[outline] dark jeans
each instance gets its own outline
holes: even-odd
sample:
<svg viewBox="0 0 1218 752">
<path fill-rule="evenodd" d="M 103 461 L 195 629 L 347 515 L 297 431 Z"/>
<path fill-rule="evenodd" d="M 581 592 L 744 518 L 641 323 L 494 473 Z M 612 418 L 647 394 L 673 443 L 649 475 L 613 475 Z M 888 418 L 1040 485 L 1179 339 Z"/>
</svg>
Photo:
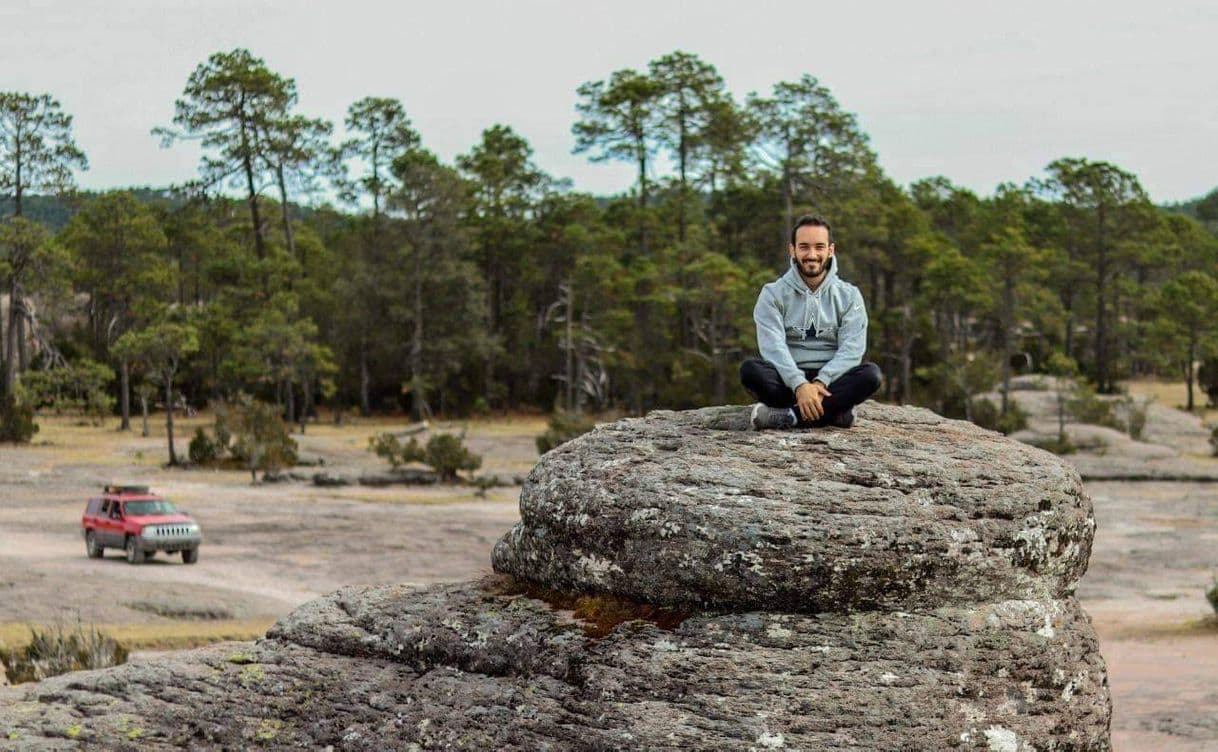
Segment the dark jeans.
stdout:
<svg viewBox="0 0 1218 752">
<path fill-rule="evenodd" d="M 864 362 L 843 374 L 828 386 L 831 395 L 823 400 L 824 416 L 815 422 L 800 421 L 800 425 L 823 426 L 836 415 L 846 412 L 867 399 L 878 390 L 882 379 L 881 370 L 875 363 Z M 794 407 L 796 403 L 795 394 L 782 380 L 776 368 L 769 362 L 760 358 L 750 358 L 743 362 L 740 370 L 742 385 L 760 401 L 770 407 Z M 804 369 L 805 376 L 810 382 L 817 374 L 819 369 Z"/>
</svg>

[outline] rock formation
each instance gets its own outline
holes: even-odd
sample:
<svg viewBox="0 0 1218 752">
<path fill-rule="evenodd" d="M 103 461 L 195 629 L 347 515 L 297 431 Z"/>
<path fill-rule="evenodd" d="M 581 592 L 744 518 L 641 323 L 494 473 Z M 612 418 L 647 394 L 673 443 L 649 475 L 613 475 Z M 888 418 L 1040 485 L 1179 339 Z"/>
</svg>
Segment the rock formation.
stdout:
<svg viewBox="0 0 1218 752">
<path fill-rule="evenodd" d="M 606 425 L 547 454 L 529 476 L 521 496 L 521 522 L 494 547 L 497 576 L 477 582 L 416 588 L 393 586 L 347 589 L 301 606 L 256 643 L 213 646 L 157 661 L 58 677 L 34 685 L 0 690 L 0 744 L 27 749 L 69 747 L 73 739 L 113 746 L 303 746 L 311 748 L 496 749 L 1107 750 L 1110 700 L 1096 637 L 1072 592 L 1087 563 L 1095 523 L 1076 471 L 1047 453 L 926 411 L 867 404 L 853 429 L 746 433 L 746 407 L 660 413 Z"/>
</svg>

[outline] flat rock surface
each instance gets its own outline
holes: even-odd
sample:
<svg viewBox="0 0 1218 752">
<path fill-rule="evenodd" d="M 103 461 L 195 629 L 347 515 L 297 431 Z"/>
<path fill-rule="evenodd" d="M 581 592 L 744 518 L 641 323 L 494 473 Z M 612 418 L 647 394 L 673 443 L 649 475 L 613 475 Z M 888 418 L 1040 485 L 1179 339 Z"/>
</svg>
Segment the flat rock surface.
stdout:
<svg viewBox="0 0 1218 752">
<path fill-rule="evenodd" d="M 855 428 L 746 432 L 747 406 L 652 414 L 605 425 L 546 454 L 529 475 L 521 495 L 521 522 L 495 546 L 495 570 L 562 590 L 604 591 L 662 604 L 809 612 L 870 609 L 911 610 L 1007 599 L 1046 599 L 1066 596 L 1085 570 L 1094 531 L 1091 504 L 1073 467 L 1050 454 L 964 422 L 944 419 L 925 409 L 861 405 Z"/>
<path fill-rule="evenodd" d="M 104 671 L 82 672 L 0 692 L 0 749 L 67 749 L 79 742 L 110 748 L 289 746 L 346 749 L 817 749 L 870 750 L 945 749 L 1078 750 L 1107 749 L 1108 701 L 1103 667 L 1089 623 L 1073 601 L 1005 601 L 977 607 L 948 607 L 921 614 L 875 612 L 850 614 L 702 613 L 664 630 L 648 621 L 630 621 L 594 638 L 569 614 L 535 598 L 500 594 L 495 582 L 412 588 L 393 586 L 347 589 L 312 602 L 282 620 L 259 644 L 231 643 Z"/>
</svg>

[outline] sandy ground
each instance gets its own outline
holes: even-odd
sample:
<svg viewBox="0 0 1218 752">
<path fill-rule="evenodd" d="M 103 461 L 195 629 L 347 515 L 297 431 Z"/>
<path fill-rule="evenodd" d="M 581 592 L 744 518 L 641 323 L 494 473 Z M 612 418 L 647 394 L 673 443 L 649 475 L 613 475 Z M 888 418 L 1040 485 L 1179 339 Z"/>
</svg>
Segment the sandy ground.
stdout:
<svg viewBox="0 0 1218 752">
<path fill-rule="evenodd" d="M 481 500 L 468 488 L 316 488 L 302 483 L 251 486 L 246 473 L 164 470 L 164 436 L 140 436 L 46 419 L 34 446 L 16 448 L 0 444 L 0 626 L 80 620 L 105 625 L 131 625 L 153 634 L 168 627 L 272 620 L 306 600 L 348 584 L 463 580 L 488 572 L 490 546 L 517 520 L 518 488 L 499 488 Z M 1100 636 L 1114 699 L 1113 741 L 1115 750 L 1218 750 L 1218 627 L 1203 594 L 1218 565 L 1218 484 L 1092 482 L 1087 487 L 1094 500 L 1098 527 L 1090 568 L 1078 590 Z M 129 567 L 116 550 L 100 561 L 86 559 L 78 525 L 85 498 L 107 480 L 147 482 L 196 516 L 206 533 L 199 563 L 190 567 L 163 554 L 144 566 Z M 523 475 L 537 458 L 532 439 L 545 428 L 540 419 L 475 423 L 467 426 L 470 446 L 484 454 L 485 471 Z M 401 429 L 404 424 L 360 423 L 343 427 L 314 426 L 300 439 L 304 453 L 325 458 L 327 471 L 350 474 L 383 468 L 365 448 L 371 432 Z"/>
</svg>

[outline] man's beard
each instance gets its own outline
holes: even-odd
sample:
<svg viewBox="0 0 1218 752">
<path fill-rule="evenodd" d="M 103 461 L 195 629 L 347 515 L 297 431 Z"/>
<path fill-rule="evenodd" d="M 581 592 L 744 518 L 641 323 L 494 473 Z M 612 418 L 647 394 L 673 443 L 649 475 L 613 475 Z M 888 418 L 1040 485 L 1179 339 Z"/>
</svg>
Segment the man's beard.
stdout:
<svg viewBox="0 0 1218 752">
<path fill-rule="evenodd" d="M 798 262 L 797 266 L 802 277 L 808 280 L 814 280 L 822 276 L 826 270 L 828 263 L 828 259 L 823 262 L 810 261 L 804 262 Z"/>
</svg>

